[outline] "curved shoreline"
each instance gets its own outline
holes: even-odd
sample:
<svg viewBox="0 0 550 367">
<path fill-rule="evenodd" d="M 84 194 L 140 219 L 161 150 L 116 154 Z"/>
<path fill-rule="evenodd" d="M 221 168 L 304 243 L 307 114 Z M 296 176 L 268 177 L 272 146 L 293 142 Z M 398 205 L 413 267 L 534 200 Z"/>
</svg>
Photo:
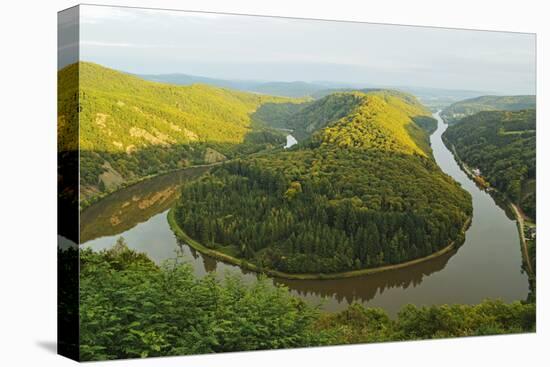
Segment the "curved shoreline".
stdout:
<svg viewBox="0 0 550 367">
<path fill-rule="evenodd" d="M 240 259 L 206 247 L 188 236 L 181 228 L 175 220 L 174 207 L 169 210 L 167 217 L 170 228 L 176 237 L 181 240 L 194 249 L 205 255 L 209 256 L 217 260 L 231 264 L 253 272 L 265 274 L 272 277 L 285 279 L 298 280 L 325 280 L 349 278 L 400 269 L 421 263 L 441 256 L 457 248 L 454 241 L 445 247 L 431 254 L 424 257 L 397 264 L 388 265 L 372 268 L 333 273 L 287 273 L 271 269 L 264 269 L 243 259 Z M 471 223 L 471 217 L 468 217 L 461 231 L 463 236 Z"/>
<path fill-rule="evenodd" d="M 88 208 L 96 204 L 106 198 L 121 191 L 146 181 L 160 177 L 166 175 L 172 174 L 177 172 L 186 170 L 199 168 L 212 167 L 222 164 L 227 161 L 217 162 L 208 164 L 196 165 L 159 172 L 155 174 L 145 176 L 134 179 L 135 180 L 128 181 L 123 184 L 115 189 L 108 191 L 104 192 L 100 194 L 89 197 L 87 205 L 83 206 L 81 205 L 79 209 L 80 213 L 84 212 Z"/>
<path fill-rule="evenodd" d="M 524 262 L 526 263 L 527 269 L 530 275 L 535 276 L 535 273 L 531 264 L 531 260 L 527 248 L 523 227 L 524 227 L 523 220 L 516 205 L 508 199 L 508 198 L 505 194 L 490 186 L 489 187 L 485 187 L 485 189 L 489 188 L 500 195 L 499 196 L 498 200 L 500 200 L 509 207 L 515 218 L 519 236 L 521 250 Z M 461 159 L 456 151 L 455 146 L 442 136 L 442 140 L 452 154 L 459 166 L 465 174 L 477 184 L 476 176 L 472 173 Z M 496 201 L 495 197 L 488 192 L 491 197 Z"/>
</svg>

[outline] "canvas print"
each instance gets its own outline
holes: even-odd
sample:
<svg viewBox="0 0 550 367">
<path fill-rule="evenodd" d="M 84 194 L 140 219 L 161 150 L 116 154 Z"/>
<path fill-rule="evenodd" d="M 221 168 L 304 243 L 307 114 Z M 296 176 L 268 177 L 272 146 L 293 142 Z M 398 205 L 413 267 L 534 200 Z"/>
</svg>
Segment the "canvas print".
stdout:
<svg viewBox="0 0 550 367">
<path fill-rule="evenodd" d="M 120 359 L 534 332 L 536 328 L 536 71 L 534 34 L 135 8 L 82 5 L 59 12 L 58 103 L 58 205 L 59 353 L 81 361 Z"/>
</svg>

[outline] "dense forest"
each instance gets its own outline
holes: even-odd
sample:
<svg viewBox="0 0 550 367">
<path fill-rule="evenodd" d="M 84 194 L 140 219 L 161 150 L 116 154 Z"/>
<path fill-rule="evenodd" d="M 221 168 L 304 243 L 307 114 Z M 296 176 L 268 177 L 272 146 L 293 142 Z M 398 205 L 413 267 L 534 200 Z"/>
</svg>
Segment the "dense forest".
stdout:
<svg viewBox="0 0 550 367">
<path fill-rule="evenodd" d="M 228 275 L 222 280 L 217 280 L 212 274 L 200 279 L 193 275 L 190 266 L 178 259 L 158 267 L 146 255 L 129 249 L 122 238 L 113 248 L 99 252 L 84 249 L 80 251 L 80 357 L 82 361 L 269 349 L 387 341 L 530 332 L 535 331 L 535 304 L 517 302 L 506 304 L 499 301 L 486 301 L 478 305 L 463 305 L 419 307 L 408 305 L 401 310 L 394 321 L 382 310 L 366 308 L 356 303 L 340 313 L 325 313 L 297 298 L 292 297 L 286 288 L 274 286 L 266 278 L 247 286 L 237 275 Z M 76 251 L 61 251 L 60 257 L 77 255 Z"/>
<path fill-rule="evenodd" d="M 518 96 L 484 96 L 463 100 L 452 104 L 441 111 L 441 117 L 450 125 L 455 124 L 463 118 L 483 111 L 518 111 L 518 110 L 535 108 L 536 104 L 536 97 L 533 95 L 522 95 Z"/>
<path fill-rule="evenodd" d="M 292 116 L 290 122 L 305 140 L 291 149 L 274 151 L 225 163 L 213 169 L 210 174 L 183 187 L 181 199 L 175 207 L 175 218 L 179 225 L 189 236 L 208 247 L 239 258 L 243 258 L 257 266 L 292 273 L 332 273 L 399 263 L 428 255 L 462 239 L 463 228 L 471 212 L 471 197 L 454 180 L 442 172 L 433 159 L 428 141 L 428 133 L 414 121 L 420 118 L 426 127 L 430 113 L 411 96 L 404 97 L 396 91 L 371 91 L 367 93 L 359 92 L 337 93 L 314 102 Z"/>
<path fill-rule="evenodd" d="M 449 127 L 443 136 L 446 141 L 454 146 L 459 157 L 470 167 L 479 169 L 482 177 L 493 187 L 505 194 L 512 202 L 516 204 L 532 219 L 536 219 L 536 113 L 534 109 L 518 111 L 500 111 L 482 112 L 463 119 L 457 124 Z"/>
<path fill-rule="evenodd" d="M 418 126 L 423 127 L 430 135 L 437 127 L 437 123 L 415 97 L 409 94 L 394 90 L 384 89 L 368 89 L 354 90 L 344 89 L 340 90 L 327 90 L 325 94 L 318 94 L 318 101 L 299 104 L 293 103 L 269 103 L 261 106 L 254 115 L 257 119 L 273 127 L 289 129 L 293 131 L 292 133 L 299 141 L 307 138 L 312 132 L 324 127 L 329 123 L 336 121 L 352 112 L 364 99 L 364 95 L 377 95 L 394 105 L 398 105 L 401 110 L 408 111 Z M 388 127 L 392 121 L 388 119 Z"/>
<path fill-rule="evenodd" d="M 84 199 L 121 186 L 128 182 L 161 172 L 193 165 L 214 163 L 283 144 L 285 140 L 283 133 L 268 127 L 259 120 L 250 117 L 263 103 L 303 103 L 305 99 L 291 99 L 233 91 L 204 85 L 178 86 L 151 82 L 88 62 L 82 62 L 67 67 L 59 71 L 60 89 L 70 91 L 59 95 L 59 130 L 61 150 L 75 148 L 76 143 L 80 144 L 81 192 Z M 74 119 L 78 116 L 80 141 L 65 141 L 64 136 L 76 136 L 70 132 L 78 126 Z M 79 74 L 79 92 L 65 87 Z M 78 108 L 79 114 L 71 113 Z"/>
</svg>

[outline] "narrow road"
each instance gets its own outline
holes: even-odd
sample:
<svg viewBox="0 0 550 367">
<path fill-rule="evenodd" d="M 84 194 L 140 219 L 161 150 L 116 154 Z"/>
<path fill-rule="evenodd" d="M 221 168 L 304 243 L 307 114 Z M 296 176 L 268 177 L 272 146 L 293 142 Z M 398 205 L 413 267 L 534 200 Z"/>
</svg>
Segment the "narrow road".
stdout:
<svg viewBox="0 0 550 367">
<path fill-rule="evenodd" d="M 533 266 L 532 268 L 530 257 L 528 251 L 527 245 L 524 234 L 524 219 L 522 214 L 516 205 L 512 203 L 510 203 L 511 206 L 514 211 L 518 223 L 520 235 L 520 241 L 521 243 L 524 256 L 526 262 L 530 273 L 534 275 Z"/>
</svg>

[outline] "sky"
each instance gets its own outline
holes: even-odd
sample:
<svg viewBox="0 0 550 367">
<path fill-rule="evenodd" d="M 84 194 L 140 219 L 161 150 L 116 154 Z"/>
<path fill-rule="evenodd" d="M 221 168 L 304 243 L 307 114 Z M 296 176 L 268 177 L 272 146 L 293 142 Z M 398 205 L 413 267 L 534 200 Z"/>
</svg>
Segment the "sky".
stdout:
<svg viewBox="0 0 550 367">
<path fill-rule="evenodd" d="M 108 67 L 133 73 L 148 74 L 180 73 L 226 79 L 280 81 L 327 81 L 369 86 L 408 86 L 489 91 L 499 94 L 534 94 L 536 78 L 535 34 L 462 30 L 437 28 L 252 16 L 82 5 L 79 18 L 80 60 L 95 62 Z M 60 29 L 69 29 L 78 17 L 68 16 L 60 20 Z M 70 50 L 75 41 L 60 41 L 59 49 Z M 60 53 L 59 68 L 71 61 Z"/>
</svg>

